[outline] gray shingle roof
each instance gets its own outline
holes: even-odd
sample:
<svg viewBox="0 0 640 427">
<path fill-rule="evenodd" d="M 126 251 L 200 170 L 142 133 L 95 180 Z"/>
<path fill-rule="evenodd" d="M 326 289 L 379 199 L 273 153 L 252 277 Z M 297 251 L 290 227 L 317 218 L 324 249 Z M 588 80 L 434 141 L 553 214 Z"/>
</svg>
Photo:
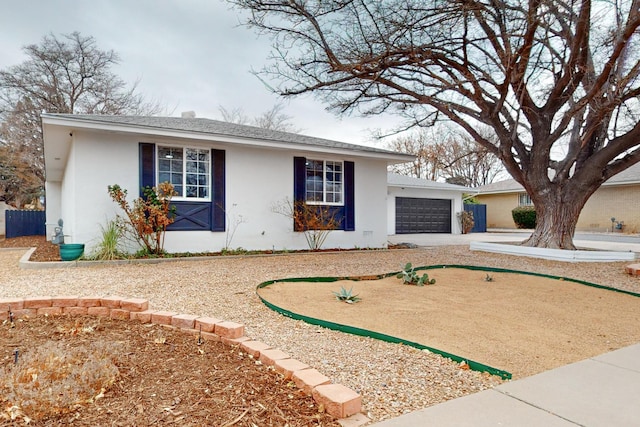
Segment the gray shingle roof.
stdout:
<svg viewBox="0 0 640 427">
<path fill-rule="evenodd" d="M 180 131 L 216 136 L 217 135 L 268 141 L 300 144 L 314 146 L 382 154 L 411 156 L 393 151 L 325 139 L 298 134 L 272 130 L 262 128 L 203 118 L 162 117 L 152 116 L 128 116 L 94 115 L 48 114 L 43 114 L 43 117 L 60 118 L 77 121 L 129 126 L 140 128 Z M 412 160 L 408 157 L 407 161 Z"/>
<path fill-rule="evenodd" d="M 640 163 L 638 163 L 612 177 L 602 185 L 606 186 L 636 184 L 640 184 Z M 524 191 L 524 187 L 511 178 L 510 180 L 506 180 L 497 182 L 476 188 L 475 190 L 481 194 L 485 194 L 509 192 L 519 192 Z"/>
</svg>

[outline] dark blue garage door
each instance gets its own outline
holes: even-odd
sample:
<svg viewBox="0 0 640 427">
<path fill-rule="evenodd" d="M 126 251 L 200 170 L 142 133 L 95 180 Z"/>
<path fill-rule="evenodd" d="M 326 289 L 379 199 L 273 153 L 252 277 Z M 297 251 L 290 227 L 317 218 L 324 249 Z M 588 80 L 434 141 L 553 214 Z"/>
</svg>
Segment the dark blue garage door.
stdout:
<svg viewBox="0 0 640 427">
<path fill-rule="evenodd" d="M 450 199 L 444 199 L 408 198 L 396 198 L 396 234 L 423 233 L 451 233 L 452 211 Z"/>
</svg>

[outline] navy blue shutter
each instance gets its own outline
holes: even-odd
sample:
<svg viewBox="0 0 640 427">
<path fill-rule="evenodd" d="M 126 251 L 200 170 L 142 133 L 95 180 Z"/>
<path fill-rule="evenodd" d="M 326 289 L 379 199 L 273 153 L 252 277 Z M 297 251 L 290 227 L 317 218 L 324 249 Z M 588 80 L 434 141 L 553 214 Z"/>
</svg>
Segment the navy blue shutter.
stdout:
<svg viewBox="0 0 640 427">
<path fill-rule="evenodd" d="M 155 178 L 156 180 L 155 144 L 151 143 L 139 143 L 139 159 L 140 165 L 139 169 L 140 197 L 144 197 L 143 188 L 148 186 L 152 187 L 156 186 Z"/>
<path fill-rule="evenodd" d="M 302 157 L 294 157 L 294 201 L 293 205 L 294 209 L 298 208 L 298 204 L 306 202 L 306 158 Z M 297 226 L 294 220 L 294 231 L 304 231 L 301 227 Z"/>
<path fill-rule="evenodd" d="M 306 158 L 302 157 L 294 157 L 294 201 L 306 201 Z"/>
<path fill-rule="evenodd" d="M 355 176 L 355 167 L 354 162 L 348 161 L 344 161 L 344 213 L 343 226 L 344 231 L 355 231 L 355 184 L 354 180 Z"/>
<path fill-rule="evenodd" d="M 225 191 L 226 186 L 225 181 L 225 151 L 223 150 L 211 149 L 211 161 L 212 201 L 212 205 L 211 210 L 212 214 L 211 225 L 211 231 L 225 231 L 226 220 Z"/>
</svg>

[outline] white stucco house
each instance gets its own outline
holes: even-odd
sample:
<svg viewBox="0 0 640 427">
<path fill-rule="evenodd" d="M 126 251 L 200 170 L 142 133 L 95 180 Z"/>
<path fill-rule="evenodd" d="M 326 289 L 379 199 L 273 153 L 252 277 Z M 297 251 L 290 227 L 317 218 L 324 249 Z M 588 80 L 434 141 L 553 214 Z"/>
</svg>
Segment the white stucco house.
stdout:
<svg viewBox="0 0 640 427">
<path fill-rule="evenodd" d="M 165 249 L 169 252 L 190 252 L 219 251 L 226 247 L 256 250 L 308 249 L 303 233 L 294 230 L 292 219 L 274 212 L 274 207 L 293 200 L 332 207 L 340 221 L 339 229 L 330 234 L 324 246 L 330 248 L 385 247 L 387 243 L 387 165 L 414 160 L 413 156 L 375 148 L 199 118 L 82 115 L 42 114 L 46 176 L 47 235 L 51 237 L 53 225 L 62 217 L 67 242 L 86 243 L 88 253 L 99 243 L 101 227 L 121 211 L 108 195 L 107 186 L 117 184 L 127 191 L 131 200 L 139 196 L 141 188 L 166 181 L 172 182 L 179 194 L 172 200 L 178 215 L 166 234 Z"/>
<path fill-rule="evenodd" d="M 402 234 L 443 233 L 460 234 L 462 229 L 457 215 L 464 210 L 463 201 L 463 193 L 473 193 L 472 189 L 468 187 L 416 178 L 397 174 L 389 173 L 387 180 L 387 219 L 388 227 L 387 231 L 389 235 Z"/>
<path fill-rule="evenodd" d="M 6 228 L 5 213 L 7 210 L 11 210 L 16 209 L 9 205 L 5 203 L 7 202 L 1 201 L 0 202 L 0 236 L 4 236 L 6 232 Z"/>
</svg>

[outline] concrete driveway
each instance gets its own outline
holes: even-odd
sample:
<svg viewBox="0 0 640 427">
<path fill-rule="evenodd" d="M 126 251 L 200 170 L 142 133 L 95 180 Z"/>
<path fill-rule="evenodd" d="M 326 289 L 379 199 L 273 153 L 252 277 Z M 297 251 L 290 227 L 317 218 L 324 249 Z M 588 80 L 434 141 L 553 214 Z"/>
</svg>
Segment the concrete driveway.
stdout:
<svg viewBox="0 0 640 427">
<path fill-rule="evenodd" d="M 469 245 L 471 241 L 494 242 L 517 242 L 525 240 L 531 233 L 531 230 L 502 230 L 483 233 L 457 234 L 409 234 L 389 235 L 388 240 L 392 244 L 409 243 L 424 247 L 429 247 L 447 245 Z M 631 251 L 636 253 L 640 253 L 640 235 L 636 235 L 609 233 L 577 233 L 574 238 L 574 242 L 577 246 L 591 249 L 620 251 L 624 252 Z"/>
</svg>

